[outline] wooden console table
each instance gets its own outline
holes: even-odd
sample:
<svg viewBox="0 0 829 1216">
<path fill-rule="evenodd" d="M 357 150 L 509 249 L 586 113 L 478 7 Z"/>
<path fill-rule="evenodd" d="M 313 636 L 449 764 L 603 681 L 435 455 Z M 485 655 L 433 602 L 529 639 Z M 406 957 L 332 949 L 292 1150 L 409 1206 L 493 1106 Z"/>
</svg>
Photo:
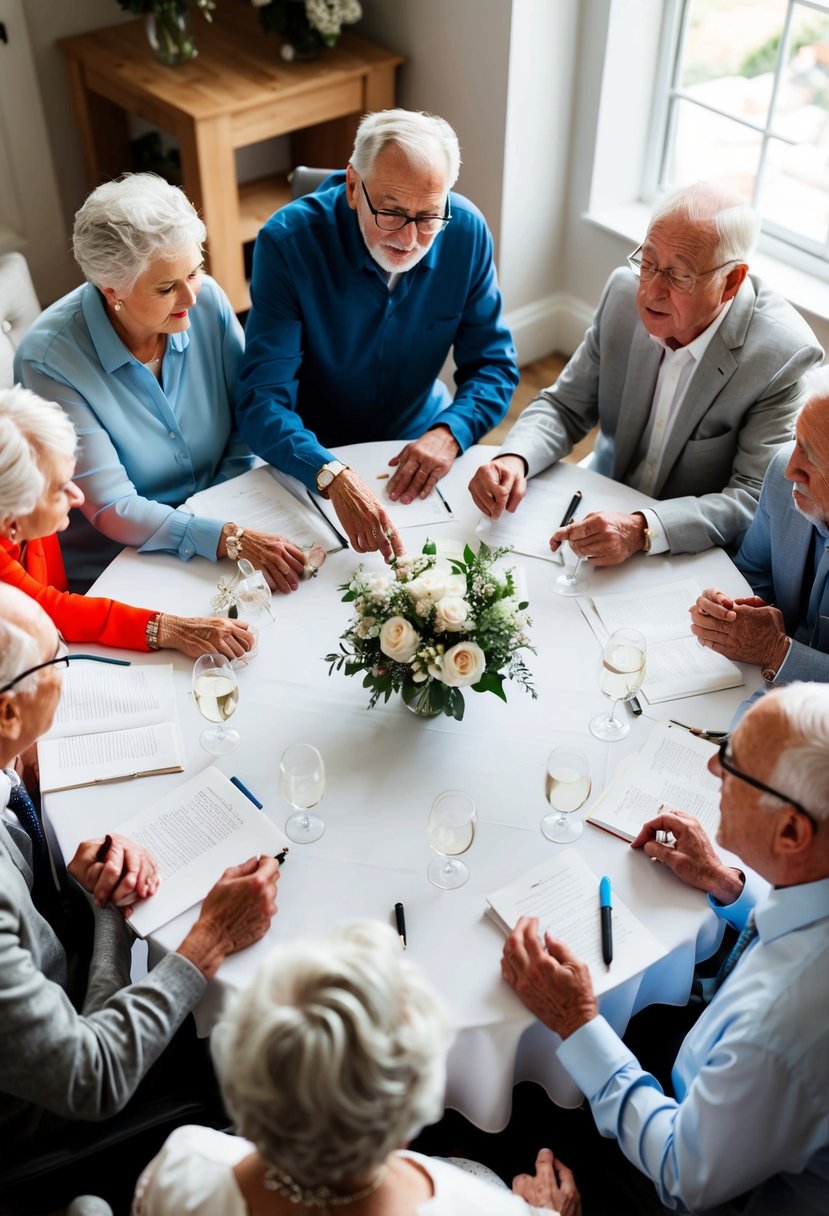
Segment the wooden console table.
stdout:
<svg viewBox="0 0 829 1216">
<path fill-rule="evenodd" d="M 285 173 L 238 186 L 234 150 L 280 135 L 291 134 L 292 164 L 344 167 L 350 153 L 357 121 L 363 113 L 394 106 L 396 68 L 405 58 L 351 34 L 343 34 L 338 46 L 311 62 L 287 63 L 280 58 L 278 38 L 262 33 L 254 6 L 218 5 L 211 24 L 196 19 L 198 57 L 189 63 L 169 68 L 157 62 L 149 49 L 142 20 L 60 40 L 67 57 L 74 102 L 91 187 L 131 167 L 127 114 L 132 113 L 178 138 L 184 188 L 208 226 L 209 269 L 227 293 L 236 312 L 247 309 L 250 304 L 241 244 L 253 239 L 268 216 L 291 198 Z"/>
</svg>

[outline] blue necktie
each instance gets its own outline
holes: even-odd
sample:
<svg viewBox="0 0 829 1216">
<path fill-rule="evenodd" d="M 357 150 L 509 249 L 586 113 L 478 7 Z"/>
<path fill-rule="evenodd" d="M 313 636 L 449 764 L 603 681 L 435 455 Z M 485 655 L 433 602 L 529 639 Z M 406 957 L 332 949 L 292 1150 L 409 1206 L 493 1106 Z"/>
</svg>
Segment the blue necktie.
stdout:
<svg viewBox="0 0 829 1216">
<path fill-rule="evenodd" d="M 38 812 L 24 784 L 21 782 L 11 786 L 8 803 L 9 809 L 15 813 L 21 827 L 27 832 L 32 844 L 32 867 L 35 887 L 48 890 L 53 885 L 49 849 Z"/>
<path fill-rule="evenodd" d="M 733 972 L 742 956 L 758 935 L 758 931 L 756 926 L 754 910 L 752 908 L 744 927 L 737 939 L 736 943 L 724 961 L 713 981 L 713 987 L 712 996 L 717 992 Z"/>
</svg>

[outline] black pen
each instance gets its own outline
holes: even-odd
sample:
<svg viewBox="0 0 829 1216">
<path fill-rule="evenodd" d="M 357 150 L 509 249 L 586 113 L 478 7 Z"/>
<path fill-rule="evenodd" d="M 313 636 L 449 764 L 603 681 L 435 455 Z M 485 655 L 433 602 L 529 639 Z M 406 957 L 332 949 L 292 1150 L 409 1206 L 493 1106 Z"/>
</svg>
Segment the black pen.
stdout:
<svg viewBox="0 0 829 1216">
<path fill-rule="evenodd" d="M 450 516 L 454 516 L 450 505 L 442 492 L 439 487 L 436 487 L 436 491 L 438 495 L 442 501 L 447 512 Z"/>
<path fill-rule="evenodd" d="M 605 965 L 609 968 L 613 958 L 611 885 L 609 878 L 605 875 L 600 882 L 600 911 L 601 923 L 602 955 Z"/>
<path fill-rule="evenodd" d="M 286 846 L 281 852 L 276 855 L 274 859 L 277 861 L 280 866 L 283 864 L 290 849 Z"/>
<path fill-rule="evenodd" d="M 634 716 L 639 716 L 643 713 L 642 708 L 639 698 L 635 695 L 629 699 L 628 704 Z"/>
<path fill-rule="evenodd" d="M 573 496 L 563 517 L 559 526 L 561 528 L 568 526 L 572 520 L 574 514 L 582 498 L 582 491 L 576 491 Z"/>
<path fill-rule="evenodd" d="M 397 902 L 394 906 L 395 917 L 397 930 L 399 935 L 402 947 L 405 951 L 407 947 L 407 943 L 404 908 L 402 902 Z"/>
<path fill-rule="evenodd" d="M 95 857 L 95 862 L 104 862 L 113 843 L 111 835 L 107 834 L 105 837 L 103 842 L 97 851 Z"/>
</svg>

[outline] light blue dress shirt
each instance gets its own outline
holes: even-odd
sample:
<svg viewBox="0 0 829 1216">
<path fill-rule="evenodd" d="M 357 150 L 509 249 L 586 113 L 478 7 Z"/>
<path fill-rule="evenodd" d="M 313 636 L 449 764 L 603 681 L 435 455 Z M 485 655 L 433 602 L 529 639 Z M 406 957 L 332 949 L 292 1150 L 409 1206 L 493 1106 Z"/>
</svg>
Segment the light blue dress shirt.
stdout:
<svg viewBox="0 0 829 1216">
<path fill-rule="evenodd" d="M 588 1098 L 600 1132 L 617 1140 L 626 1156 L 653 1181 L 663 1204 L 682 1211 L 736 1213 L 752 1216 L 809 1216 L 829 1212 L 829 878 L 816 882 L 772 890 L 756 906 L 757 937 L 682 1043 L 672 1074 L 676 1100 L 666 1097 L 654 1077 L 647 1073 L 602 1017 L 590 1021 L 561 1044 L 557 1056 Z M 739 900 L 723 909 L 712 902 L 718 914 L 741 930 L 760 882 L 750 877 Z M 745 1203 L 738 1198 L 752 1192 Z"/>
<path fill-rule="evenodd" d="M 234 388 L 244 345 L 243 333 L 223 291 L 206 275 L 197 302 L 190 314 L 190 329 L 168 336 L 161 381 L 129 352 L 108 320 L 102 297 L 93 285 L 86 283 L 44 311 L 24 337 L 15 360 L 15 377 L 44 398 L 60 402 L 80 436 L 76 480 L 86 496 L 82 515 L 61 538 L 69 577 L 84 583 L 101 571 L 123 545 L 133 546 L 143 552 L 167 551 L 187 560 L 195 554 L 215 560 L 223 521 L 196 517 L 179 506 L 189 495 L 245 471 L 253 461 L 248 448 L 234 430 Z"/>
</svg>

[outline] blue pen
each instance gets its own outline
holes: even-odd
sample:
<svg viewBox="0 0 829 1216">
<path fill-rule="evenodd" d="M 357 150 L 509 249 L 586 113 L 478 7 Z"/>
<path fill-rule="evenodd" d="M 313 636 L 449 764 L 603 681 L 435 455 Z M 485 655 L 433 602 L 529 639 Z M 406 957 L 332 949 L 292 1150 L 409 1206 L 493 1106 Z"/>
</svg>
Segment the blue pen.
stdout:
<svg viewBox="0 0 829 1216">
<path fill-rule="evenodd" d="M 601 932 L 602 940 L 602 954 L 605 965 L 609 968 L 613 957 L 612 926 L 612 909 L 611 886 L 609 878 L 605 876 L 601 878 L 599 894 L 600 898 Z"/>
<path fill-rule="evenodd" d="M 258 809 L 263 809 L 263 804 L 237 776 L 231 776 L 230 780 Z"/>
</svg>

